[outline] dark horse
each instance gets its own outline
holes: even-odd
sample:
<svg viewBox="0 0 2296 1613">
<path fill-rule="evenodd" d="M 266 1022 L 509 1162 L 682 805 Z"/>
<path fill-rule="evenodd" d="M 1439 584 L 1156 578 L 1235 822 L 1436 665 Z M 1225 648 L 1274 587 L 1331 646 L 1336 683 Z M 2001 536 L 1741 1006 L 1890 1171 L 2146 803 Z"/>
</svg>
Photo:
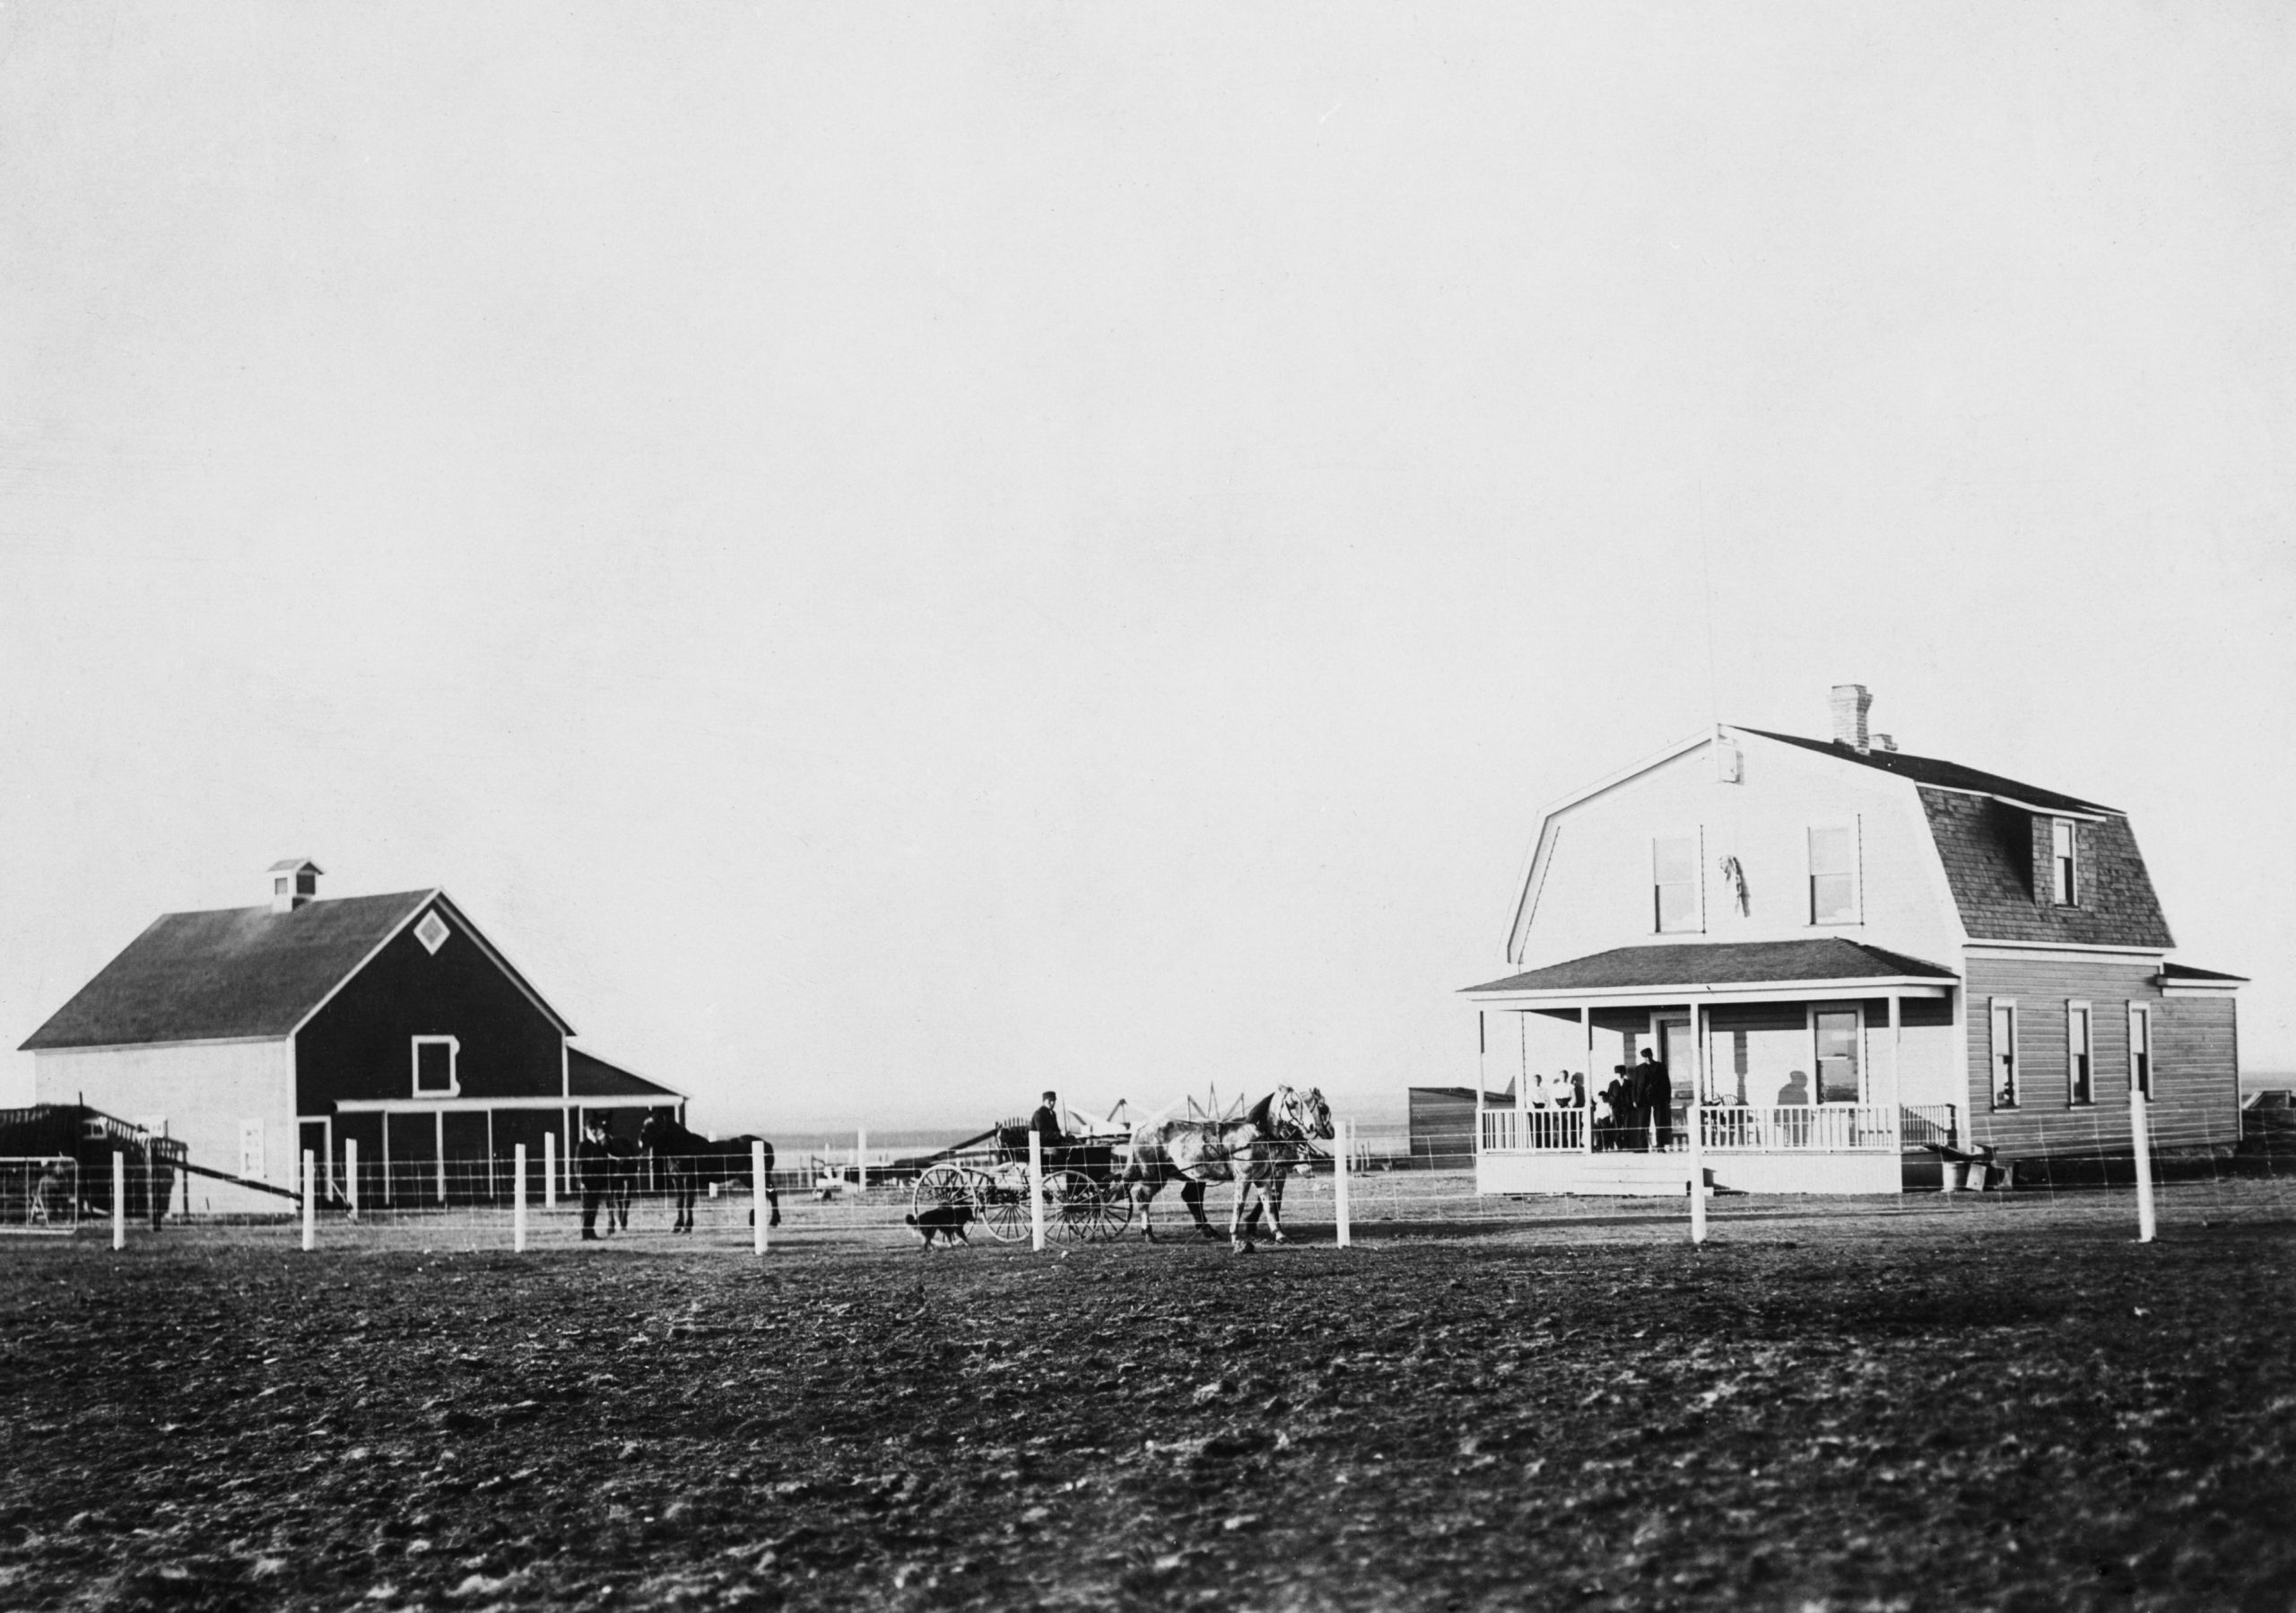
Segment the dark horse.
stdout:
<svg viewBox="0 0 2296 1613">
<path fill-rule="evenodd" d="M 747 1135 L 713 1140 L 695 1134 L 668 1114 L 650 1114 L 641 1127 L 640 1138 L 677 1203 L 674 1233 L 691 1233 L 694 1225 L 693 1205 L 701 1189 L 711 1182 L 748 1181 L 752 1171 L 752 1144 L 762 1143 L 768 1181 L 766 1196 L 770 1214 L 769 1227 L 780 1225 L 778 1196 L 770 1184 L 776 1155 L 771 1142 Z"/>
</svg>

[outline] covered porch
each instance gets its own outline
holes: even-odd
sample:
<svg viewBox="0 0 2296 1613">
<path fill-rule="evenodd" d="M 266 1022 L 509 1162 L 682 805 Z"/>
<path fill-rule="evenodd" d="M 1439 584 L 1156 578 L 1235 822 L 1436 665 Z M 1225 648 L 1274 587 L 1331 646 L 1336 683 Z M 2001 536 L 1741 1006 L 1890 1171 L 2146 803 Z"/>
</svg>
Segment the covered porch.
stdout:
<svg viewBox="0 0 2296 1613">
<path fill-rule="evenodd" d="M 1477 1115 L 1476 1181 L 1482 1192 L 1645 1195 L 1685 1192 L 1698 1172 L 1710 1187 L 1762 1193 L 1899 1193 L 1907 1148 L 1960 1140 L 1957 975 L 1941 966 L 1839 937 L 1779 943 L 1663 945 L 1615 949 L 1466 989 L 1479 1010 L 1480 1090 L 1513 1088 L 1512 1106 L 1484 1106 Z M 1642 1103 L 1618 1091 L 1647 1051 L 1665 1068 L 1665 1100 Z"/>
</svg>

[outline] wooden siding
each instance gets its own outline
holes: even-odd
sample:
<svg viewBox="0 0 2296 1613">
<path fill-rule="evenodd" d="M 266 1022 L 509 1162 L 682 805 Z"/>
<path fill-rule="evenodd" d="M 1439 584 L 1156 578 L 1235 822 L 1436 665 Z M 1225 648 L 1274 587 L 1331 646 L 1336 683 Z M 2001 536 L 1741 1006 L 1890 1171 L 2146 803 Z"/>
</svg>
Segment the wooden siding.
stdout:
<svg viewBox="0 0 2296 1613">
<path fill-rule="evenodd" d="M 2051 961 L 1973 957 L 1969 962 L 1968 1035 L 1970 1136 L 2014 1156 L 2129 1153 L 2127 1007 L 2133 1002 L 2150 1007 L 2153 1020 L 2154 1074 L 2150 1124 L 2156 1150 L 2229 1146 L 2239 1138 L 2238 1077 L 2232 998 L 2164 998 L 2154 980 L 2156 966 L 2072 955 Z M 1999 997 L 2016 1000 L 2019 1105 L 2014 1111 L 1992 1108 L 1991 1002 Z M 2092 1008 L 2092 1103 L 2071 1103 L 2067 1004 L 2085 1000 Z"/>
<path fill-rule="evenodd" d="M 455 1066 L 461 1098 L 561 1095 L 564 1077 L 562 1039 L 557 1024 L 449 918 L 454 932 L 433 956 L 416 939 L 412 925 L 402 931 L 318 1013 L 297 1037 L 298 1111 L 304 1115 L 327 1114 L 340 1100 L 412 1099 L 411 1050 L 413 1036 L 453 1035 L 460 1044 Z"/>
</svg>

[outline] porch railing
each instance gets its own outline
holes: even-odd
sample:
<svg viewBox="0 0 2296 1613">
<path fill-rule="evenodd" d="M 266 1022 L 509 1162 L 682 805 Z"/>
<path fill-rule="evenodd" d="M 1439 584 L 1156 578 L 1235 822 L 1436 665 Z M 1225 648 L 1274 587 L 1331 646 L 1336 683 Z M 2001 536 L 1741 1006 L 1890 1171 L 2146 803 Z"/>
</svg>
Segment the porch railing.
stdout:
<svg viewBox="0 0 2296 1613">
<path fill-rule="evenodd" d="M 1934 1145 L 1959 1147 L 1961 1141 L 1958 1132 L 1956 1106 L 1950 1104 L 1900 1107 L 1900 1129 L 1904 1146 L 1910 1148 Z"/>
<path fill-rule="evenodd" d="M 1481 1147 L 1485 1152 L 1573 1152 L 1584 1148 L 1585 1110 L 1575 1109 L 1487 1109 L 1482 1112 Z"/>
<path fill-rule="evenodd" d="M 1709 1149 L 1766 1153 L 1874 1151 L 1895 1150 L 1900 1145 L 1894 1109 L 1882 1105 L 1827 1104 L 1819 1106 L 1722 1106 L 1703 1108 L 1703 1146 Z"/>
</svg>

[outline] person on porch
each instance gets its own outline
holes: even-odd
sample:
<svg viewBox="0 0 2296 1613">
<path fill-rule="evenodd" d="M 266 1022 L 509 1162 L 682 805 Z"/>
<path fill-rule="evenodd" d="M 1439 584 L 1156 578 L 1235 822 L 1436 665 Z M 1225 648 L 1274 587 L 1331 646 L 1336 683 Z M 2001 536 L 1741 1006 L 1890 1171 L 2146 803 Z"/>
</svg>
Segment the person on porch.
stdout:
<svg viewBox="0 0 2296 1613">
<path fill-rule="evenodd" d="M 1633 1127 L 1631 1086 L 1627 1079 L 1627 1067 L 1622 1064 L 1614 1067 L 1613 1077 L 1601 1094 L 1606 1110 L 1600 1147 L 1614 1150 L 1629 1147 Z"/>
<path fill-rule="evenodd" d="M 1655 1147 L 1663 1150 L 1671 1147 L 1674 1137 L 1672 1118 L 1672 1082 L 1665 1065 L 1656 1059 L 1651 1048 L 1644 1048 L 1633 1076 L 1639 1105 L 1648 1117 L 1648 1123 L 1655 1131 Z"/>
<path fill-rule="evenodd" d="M 1811 1103 L 1808 1077 L 1805 1070 L 1794 1069 L 1778 1094 L 1777 1105 L 1782 1111 L 1795 1112 L 1779 1115 L 1780 1129 L 1790 1147 L 1805 1147 L 1808 1138 L 1809 1120 L 1805 1112 Z"/>
</svg>

